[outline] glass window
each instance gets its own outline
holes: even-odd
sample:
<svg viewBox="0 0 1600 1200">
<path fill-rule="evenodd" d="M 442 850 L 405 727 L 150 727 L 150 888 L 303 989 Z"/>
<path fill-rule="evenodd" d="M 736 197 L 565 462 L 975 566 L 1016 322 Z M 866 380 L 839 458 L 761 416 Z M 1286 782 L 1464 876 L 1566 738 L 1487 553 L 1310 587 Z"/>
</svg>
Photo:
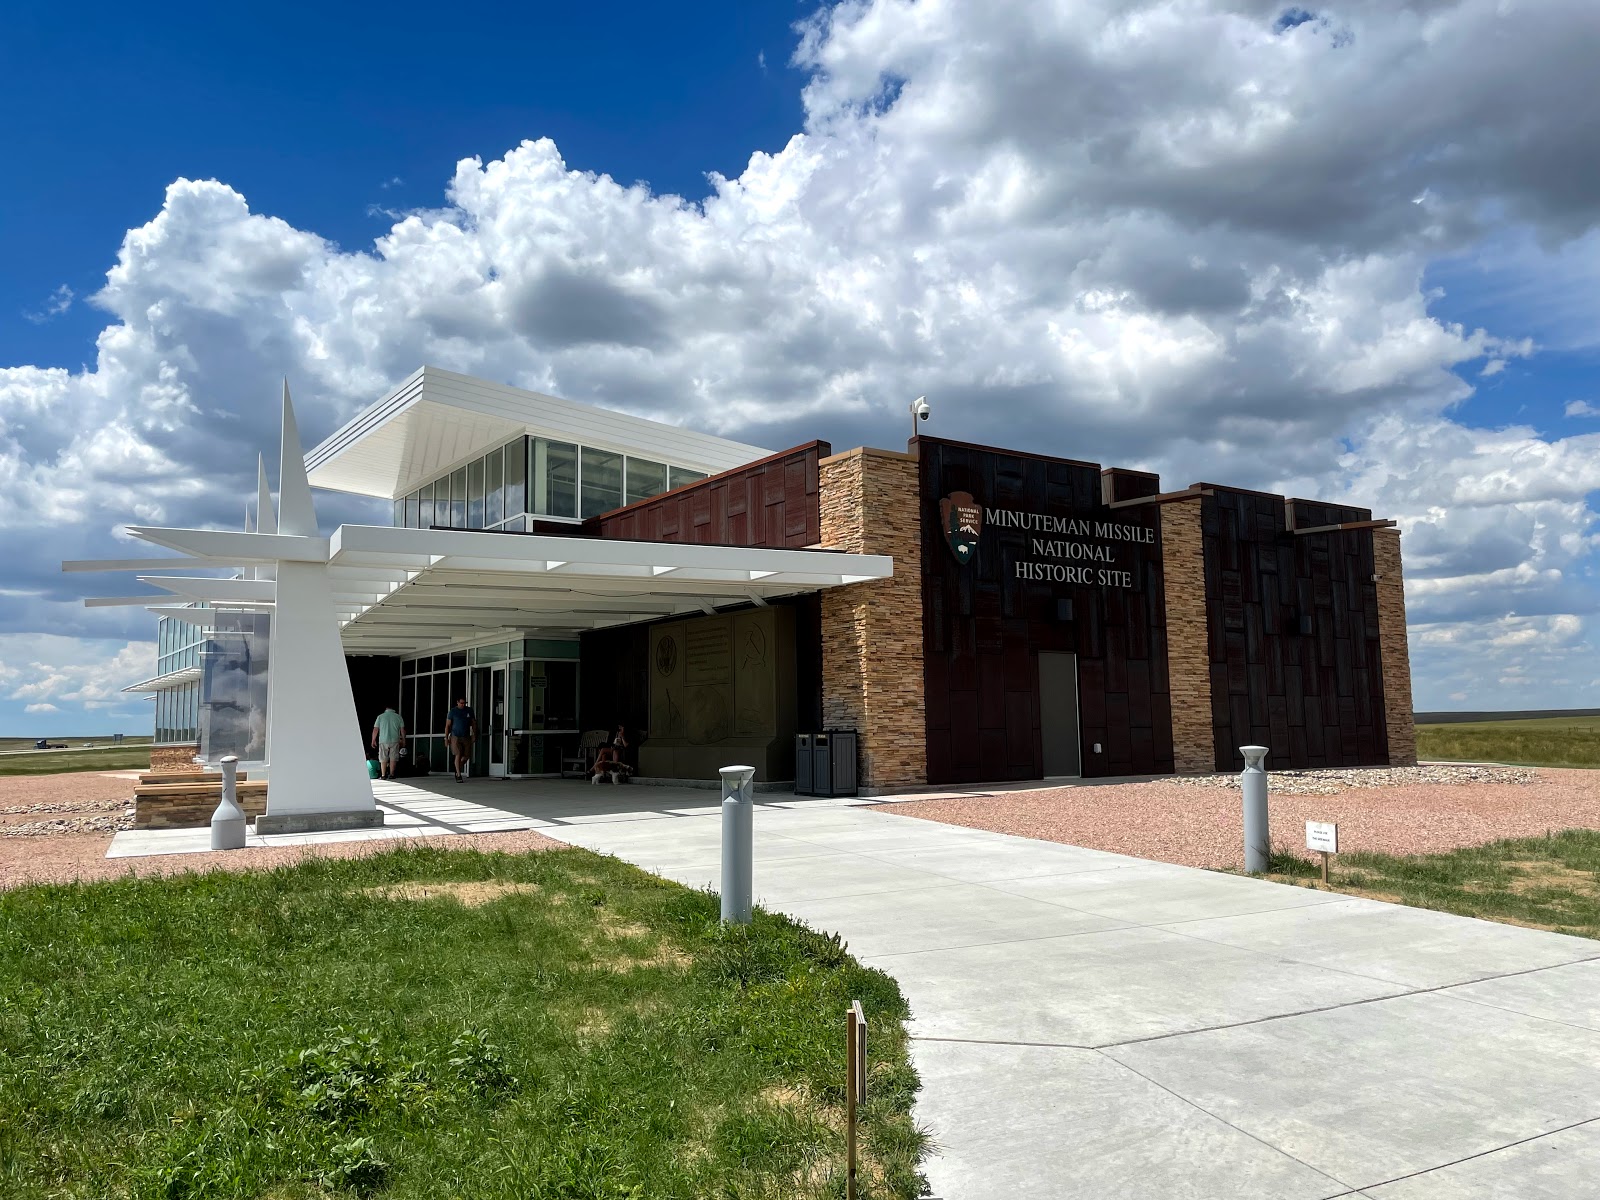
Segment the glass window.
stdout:
<svg viewBox="0 0 1600 1200">
<path fill-rule="evenodd" d="M 450 478 L 450 518 L 448 524 L 450 528 L 461 529 L 466 528 L 467 502 L 467 476 L 466 467 L 456 469 Z"/>
<path fill-rule="evenodd" d="M 474 664 L 486 664 L 504 661 L 508 658 L 508 647 L 506 642 L 492 645 L 478 647 L 472 652 Z"/>
<path fill-rule="evenodd" d="M 675 489 L 700 480 L 707 477 L 705 473 L 675 466 L 669 468 L 669 488 Z"/>
<path fill-rule="evenodd" d="M 419 498 L 418 528 L 426 529 L 432 526 L 434 514 L 434 484 L 430 483 L 420 489 L 418 494 Z"/>
<path fill-rule="evenodd" d="M 467 466 L 468 494 L 466 528 L 473 529 L 482 529 L 485 525 L 485 461 L 479 458 Z"/>
<path fill-rule="evenodd" d="M 406 660 L 401 663 L 401 676 L 414 675 L 416 670 L 416 664 L 415 660 Z"/>
<path fill-rule="evenodd" d="M 629 456 L 626 463 L 626 503 L 631 503 L 653 497 L 667 490 L 667 465 Z"/>
<path fill-rule="evenodd" d="M 406 527 L 415 528 L 419 527 L 420 500 L 418 492 L 412 492 L 405 500 L 405 510 L 404 523 Z"/>
<path fill-rule="evenodd" d="M 503 516 L 509 518 L 528 511 L 525 506 L 526 498 L 527 458 L 527 438 L 520 438 L 506 446 L 504 456 L 504 493 Z"/>
<path fill-rule="evenodd" d="M 496 449 L 487 456 L 485 463 L 485 494 L 483 526 L 487 528 L 498 524 L 505 514 L 503 508 L 503 495 L 504 491 L 503 468 L 504 454 L 501 449 Z"/>
<path fill-rule="evenodd" d="M 533 500 L 532 511 L 540 515 L 575 518 L 578 514 L 577 492 L 578 476 L 578 449 L 575 445 L 536 439 L 532 443 L 533 464 L 530 482 Z"/>
<path fill-rule="evenodd" d="M 406 517 L 406 501 L 403 497 L 393 501 L 393 508 L 392 525 L 396 527 L 401 527 L 407 524 Z"/>
<path fill-rule="evenodd" d="M 451 653 L 448 657 L 449 666 L 453 668 L 459 668 L 467 666 L 467 651 L 458 651 Z"/>
<path fill-rule="evenodd" d="M 581 498 L 580 515 L 584 518 L 592 517 L 621 506 L 623 490 L 623 455 L 583 446 L 581 453 Z"/>
</svg>

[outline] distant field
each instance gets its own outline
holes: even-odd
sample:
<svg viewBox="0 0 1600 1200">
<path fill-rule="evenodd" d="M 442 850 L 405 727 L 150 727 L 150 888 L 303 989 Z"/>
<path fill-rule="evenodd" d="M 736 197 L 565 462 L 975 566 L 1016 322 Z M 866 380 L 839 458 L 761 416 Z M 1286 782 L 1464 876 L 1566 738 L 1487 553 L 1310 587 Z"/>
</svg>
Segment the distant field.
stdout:
<svg viewBox="0 0 1600 1200">
<path fill-rule="evenodd" d="M 111 734 L 102 736 L 62 737 L 51 736 L 45 739 L 52 745 L 63 744 L 71 749 L 92 745 L 96 747 L 110 746 L 113 740 Z M 0 754 L 23 751 L 31 751 L 38 740 L 38 736 L 26 737 L 0 737 Z M 124 735 L 123 746 L 142 746 L 148 749 L 153 739 L 150 735 L 137 736 Z"/>
<path fill-rule="evenodd" d="M 1523 765 L 1559 767 L 1600 767 L 1600 715 L 1580 715 L 1534 719 L 1486 720 L 1417 725 L 1419 758 L 1452 761 L 1484 761 Z"/>
<path fill-rule="evenodd" d="M 150 738 L 136 740 L 128 739 L 120 746 L 97 740 L 95 748 L 42 751 L 15 751 L 10 747 L 0 746 L 0 776 L 52 774 L 80 771 L 98 771 L 146 769 L 150 766 Z M 72 746 L 74 739 L 60 739 Z M 80 744 L 93 739 L 75 739 Z M 20 739 L 4 739 L 13 743 Z"/>
</svg>

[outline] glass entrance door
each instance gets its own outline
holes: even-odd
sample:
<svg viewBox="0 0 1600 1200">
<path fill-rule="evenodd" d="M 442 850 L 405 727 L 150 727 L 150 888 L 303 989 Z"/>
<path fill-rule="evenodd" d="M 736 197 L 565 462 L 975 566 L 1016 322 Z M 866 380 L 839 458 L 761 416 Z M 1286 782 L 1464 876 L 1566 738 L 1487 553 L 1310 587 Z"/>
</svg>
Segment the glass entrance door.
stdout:
<svg viewBox="0 0 1600 1200">
<path fill-rule="evenodd" d="M 488 776 L 503 778 L 506 774 L 507 760 L 506 756 L 508 727 L 507 720 L 507 668 L 503 663 L 490 667 L 487 712 L 486 716 L 488 733 Z"/>
</svg>

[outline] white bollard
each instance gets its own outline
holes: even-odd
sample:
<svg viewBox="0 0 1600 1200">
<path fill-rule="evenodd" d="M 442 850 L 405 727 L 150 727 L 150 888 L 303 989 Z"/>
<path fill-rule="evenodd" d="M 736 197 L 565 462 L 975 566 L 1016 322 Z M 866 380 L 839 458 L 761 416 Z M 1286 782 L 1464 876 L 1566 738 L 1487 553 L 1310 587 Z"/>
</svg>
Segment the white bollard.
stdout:
<svg viewBox="0 0 1600 1200">
<path fill-rule="evenodd" d="M 246 815 L 237 801 L 237 757 L 232 755 L 223 757 L 220 761 L 223 782 L 221 800 L 211 819 L 211 850 L 227 850 L 244 848 L 246 844 Z"/>
<path fill-rule="evenodd" d="M 1262 763 L 1269 750 L 1268 746 L 1240 746 L 1240 751 L 1245 760 L 1245 767 L 1241 777 L 1246 872 L 1260 875 L 1268 870 L 1270 855 L 1270 834 L 1268 808 L 1268 777 Z"/>
<path fill-rule="evenodd" d="M 720 769 L 722 784 L 722 829 L 721 920 L 725 923 L 749 924 L 752 916 L 753 862 L 753 766 L 728 766 Z"/>
</svg>

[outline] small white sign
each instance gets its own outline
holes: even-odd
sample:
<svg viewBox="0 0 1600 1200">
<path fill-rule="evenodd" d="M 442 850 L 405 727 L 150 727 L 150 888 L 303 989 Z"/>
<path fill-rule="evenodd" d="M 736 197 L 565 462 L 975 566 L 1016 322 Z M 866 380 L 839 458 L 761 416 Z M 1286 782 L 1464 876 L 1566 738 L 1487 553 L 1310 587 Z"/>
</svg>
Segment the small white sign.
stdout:
<svg viewBox="0 0 1600 1200">
<path fill-rule="evenodd" d="M 1335 823 L 1307 821 L 1306 826 L 1306 845 L 1309 850 L 1330 853 L 1338 853 L 1338 828 Z"/>
</svg>

